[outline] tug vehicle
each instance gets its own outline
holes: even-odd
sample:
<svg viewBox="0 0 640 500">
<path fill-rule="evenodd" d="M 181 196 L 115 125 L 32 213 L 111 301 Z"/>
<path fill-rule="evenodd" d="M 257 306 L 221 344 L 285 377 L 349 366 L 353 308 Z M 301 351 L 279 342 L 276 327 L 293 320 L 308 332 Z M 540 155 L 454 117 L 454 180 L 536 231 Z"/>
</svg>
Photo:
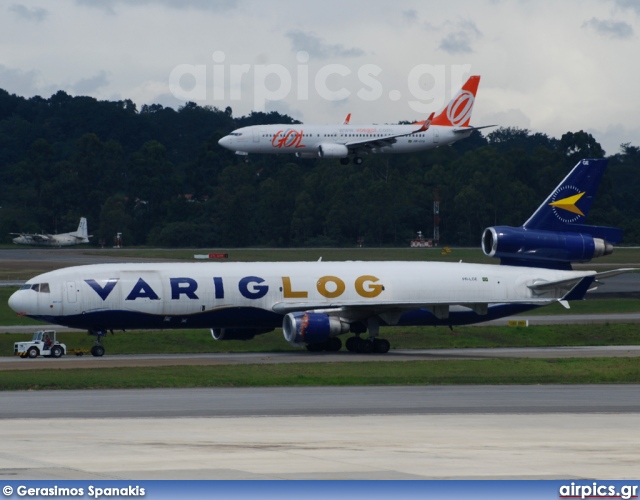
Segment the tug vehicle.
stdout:
<svg viewBox="0 0 640 500">
<path fill-rule="evenodd" d="M 67 348 L 65 344 L 59 342 L 56 338 L 56 331 L 52 330 L 39 330 L 34 333 L 30 341 L 14 342 L 14 354 L 24 358 L 36 358 L 40 356 L 59 358 L 67 353 Z"/>
</svg>

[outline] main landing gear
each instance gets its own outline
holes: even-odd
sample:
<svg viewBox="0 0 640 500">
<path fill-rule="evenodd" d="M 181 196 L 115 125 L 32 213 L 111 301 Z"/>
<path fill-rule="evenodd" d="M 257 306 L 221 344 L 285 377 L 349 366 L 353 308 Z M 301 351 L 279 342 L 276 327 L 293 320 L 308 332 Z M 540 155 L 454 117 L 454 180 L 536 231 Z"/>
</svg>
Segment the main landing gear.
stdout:
<svg viewBox="0 0 640 500">
<path fill-rule="evenodd" d="M 363 158 L 358 156 L 353 157 L 353 163 L 356 165 L 361 165 L 363 162 Z M 345 157 L 340 159 L 340 163 L 343 165 L 348 165 L 350 161 L 349 157 Z"/>
<path fill-rule="evenodd" d="M 340 338 L 336 337 L 331 337 L 327 341 L 319 343 L 309 344 L 306 345 L 307 350 L 311 352 L 319 352 L 324 351 L 331 352 L 335 352 L 339 351 L 342 347 L 342 342 Z"/>
<path fill-rule="evenodd" d="M 346 343 L 347 350 L 351 352 L 370 354 L 371 353 L 378 353 L 382 354 L 387 353 L 390 349 L 390 344 L 388 340 L 380 338 L 378 338 L 379 330 L 379 320 L 375 317 L 371 317 L 366 322 L 369 333 L 369 339 L 364 339 L 360 338 L 359 333 L 356 332 L 356 336 L 348 339 Z"/>
<path fill-rule="evenodd" d="M 348 351 L 356 353 L 365 353 L 363 354 L 379 353 L 383 354 L 388 352 L 390 349 L 390 344 L 388 340 L 379 338 L 367 339 L 363 339 L 358 336 L 348 338 L 346 342 L 346 347 Z"/>
<path fill-rule="evenodd" d="M 390 343 L 387 339 L 378 338 L 379 330 L 379 320 L 375 317 L 367 319 L 366 324 L 363 322 L 351 325 L 351 332 L 355 333 L 355 336 L 351 337 L 346 340 L 346 349 L 350 352 L 355 353 L 370 354 L 374 353 L 381 354 L 387 353 L 390 349 Z M 342 341 L 337 336 L 329 338 L 326 342 L 307 344 L 306 349 L 311 352 L 318 352 L 322 351 L 335 352 L 339 351 L 342 346 Z M 360 335 L 368 330 L 369 334 L 369 338 L 361 338 Z"/>
</svg>

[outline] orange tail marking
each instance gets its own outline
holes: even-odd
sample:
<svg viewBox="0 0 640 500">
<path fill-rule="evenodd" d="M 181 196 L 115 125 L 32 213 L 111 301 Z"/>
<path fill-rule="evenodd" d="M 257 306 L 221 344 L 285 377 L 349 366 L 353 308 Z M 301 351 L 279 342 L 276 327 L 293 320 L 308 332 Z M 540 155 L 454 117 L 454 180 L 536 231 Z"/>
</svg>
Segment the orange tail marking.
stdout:
<svg viewBox="0 0 640 500">
<path fill-rule="evenodd" d="M 470 120 L 477 91 L 480 79 L 480 76 L 471 76 L 456 95 L 438 115 L 432 120 L 432 125 L 463 127 L 469 126 Z"/>
</svg>

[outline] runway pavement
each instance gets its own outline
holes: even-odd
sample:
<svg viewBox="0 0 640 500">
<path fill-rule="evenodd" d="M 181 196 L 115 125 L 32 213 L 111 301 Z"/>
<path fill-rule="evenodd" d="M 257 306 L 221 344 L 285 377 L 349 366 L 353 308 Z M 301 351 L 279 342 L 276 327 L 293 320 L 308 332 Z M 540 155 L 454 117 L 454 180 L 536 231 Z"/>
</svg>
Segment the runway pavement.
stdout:
<svg viewBox="0 0 640 500">
<path fill-rule="evenodd" d="M 597 478 L 620 479 L 635 477 L 640 466 L 638 422 L 640 387 L 636 385 L 616 386 L 518 386 L 294 388 L 97 391 L 62 391 L 3 393 L 0 414 L 0 477 L 15 479 L 507 479 Z"/>
<path fill-rule="evenodd" d="M 25 391 L 3 392 L 0 422 L 5 419 L 58 418 L 78 419 L 97 418 L 168 418 L 185 417 L 344 416 L 458 414 L 519 414 L 568 413 L 577 414 L 600 413 L 640 413 L 640 385 L 558 385 L 528 386 L 507 385 L 503 386 L 409 386 L 315 387 L 211 388 L 110 390 Z"/>
</svg>

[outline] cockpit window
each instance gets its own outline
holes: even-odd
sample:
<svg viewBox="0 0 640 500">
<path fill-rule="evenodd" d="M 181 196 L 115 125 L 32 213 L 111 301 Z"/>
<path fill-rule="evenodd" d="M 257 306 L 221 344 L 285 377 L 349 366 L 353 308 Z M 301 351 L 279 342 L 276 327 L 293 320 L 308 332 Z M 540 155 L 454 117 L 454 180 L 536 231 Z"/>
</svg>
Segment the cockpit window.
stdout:
<svg viewBox="0 0 640 500">
<path fill-rule="evenodd" d="M 21 287 L 21 290 L 29 290 L 29 289 L 42 293 L 50 293 L 50 287 L 48 283 L 39 283 L 35 284 L 26 284 Z"/>
<path fill-rule="evenodd" d="M 228 135 L 236 136 L 240 136 L 243 134 L 239 132 L 232 132 Z"/>
</svg>

